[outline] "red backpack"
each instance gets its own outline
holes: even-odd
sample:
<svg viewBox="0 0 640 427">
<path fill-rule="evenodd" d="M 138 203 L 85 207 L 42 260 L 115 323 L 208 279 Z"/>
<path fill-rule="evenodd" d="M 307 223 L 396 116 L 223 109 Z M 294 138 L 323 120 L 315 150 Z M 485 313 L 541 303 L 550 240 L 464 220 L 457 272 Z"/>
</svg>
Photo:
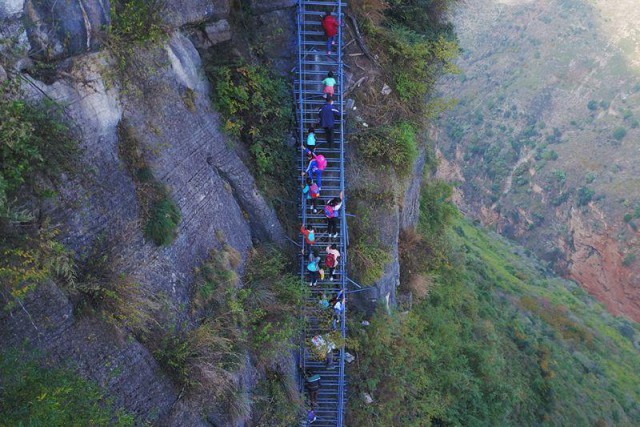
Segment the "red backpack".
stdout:
<svg viewBox="0 0 640 427">
<path fill-rule="evenodd" d="M 325 266 L 328 268 L 334 268 L 336 265 L 336 258 L 334 254 L 333 253 L 329 253 L 326 255 L 325 262 Z"/>
<path fill-rule="evenodd" d="M 311 198 L 315 198 L 314 199 L 319 197 L 320 192 L 319 188 L 316 183 L 312 183 L 310 187 L 309 186 L 309 191 Z"/>
<path fill-rule="evenodd" d="M 332 218 L 337 217 L 337 213 L 331 205 L 325 205 L 324 208 L 324 212 L 326 217 L 328 218 Z"/>
</svg>

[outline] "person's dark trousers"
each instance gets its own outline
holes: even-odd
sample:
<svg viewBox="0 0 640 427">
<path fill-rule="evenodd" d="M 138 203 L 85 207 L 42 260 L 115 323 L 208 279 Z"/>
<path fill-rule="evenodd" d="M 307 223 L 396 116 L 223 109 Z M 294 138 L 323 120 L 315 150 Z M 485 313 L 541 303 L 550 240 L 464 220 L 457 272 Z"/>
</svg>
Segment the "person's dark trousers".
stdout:
<svg viewBox="0 0 640 427">
<path fill-rule="evenodd" d="M 318 390 L 310 390 L 309 393 L 310 400 L 310 404 L 313 410 L 317 405 L 317 400 Z"/>
<path fill-rule="evenodd" d="M 319 276 L 319 275 L 318 271 L 309 271 L 309 280 L 312 286 L 315 286 L 317 283 Z"/>
<path fill-rule="evenodd" d="M 333 128 L 326 127 L 324 128 L 326 141 L 327 143 L 329 148 L 333 148 Z"/>
<path fill-rule="evenodd" d="M 333 351 L 332 350 L 328 352 L 326 356 L 326 368 L 331 369 L 333 369 L 334 359 Z"/>
<path fill-rule="evenodd" d="M 328 234 L 333 234 L 337 233 L 337 224 L 338 220 L 337 216 L 332 218 L 327 218 L 327 230 Z"/>
</svg>

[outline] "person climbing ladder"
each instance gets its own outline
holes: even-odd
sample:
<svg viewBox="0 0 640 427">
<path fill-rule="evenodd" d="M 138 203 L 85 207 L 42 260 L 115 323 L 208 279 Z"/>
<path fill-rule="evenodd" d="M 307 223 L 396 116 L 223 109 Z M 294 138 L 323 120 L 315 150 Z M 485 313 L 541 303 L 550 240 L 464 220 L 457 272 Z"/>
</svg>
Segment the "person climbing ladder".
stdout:
<svg viewBox="0 0 640 427">
<path fill-rule="evenodd" d="M 338 219 L 339 215 L 339 211 L 342 206 L 343 196 L 342 191 L 339 196 L 332 199 L 328 201 L 324 208 L 324 212 L 327 219 L 327 232 L 330 238 L 337 238 L 339 234 L 337 228 Z"/>
<path fill-rule="evenodd" d="M 329 148 L 333 148 L 333 134 L 335 123 L 336 116 L 340 116 L 340 112 L 333 104 L 333 97 L 327 94 L 326 104 L 318 110 L 319 120 L 319 127 L 322 127 L 324 129 L 326 142 L 329 144 Z"/>
<path fill-rule="evenodd" d="M 332 54 L 332 48 L 336 43 L 336 36 L 337 36 L 340 23 L 335 17 L 333 17 L 330 11 L 326 11 L 324 16 L 321 21 L 325 34 L 327 38 L 327 54 L 330 55 Z"/>
</svg>

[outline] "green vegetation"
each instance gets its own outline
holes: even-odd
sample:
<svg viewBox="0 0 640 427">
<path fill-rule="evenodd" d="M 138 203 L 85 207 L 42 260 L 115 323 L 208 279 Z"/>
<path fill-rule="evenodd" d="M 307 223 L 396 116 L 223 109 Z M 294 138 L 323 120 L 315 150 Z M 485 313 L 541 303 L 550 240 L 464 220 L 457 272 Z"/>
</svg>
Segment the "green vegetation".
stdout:
<svg viewBox="0 0 640 427">
<path fill-rule="evenodd" d="M 302 405 L 301 398 L 296 385 L 292 378 L 276 371 L 268 370 L 264 379 L 258 382 L 254 391 L 254 397 L 255 425 L 279 427 L 280 426 L 293 426 L 300 423 L 300 413 L 299 409 Z"/>
<path fill-rule="evenodd" d="M 163 302 L 163 296 L 156 294 L 148 287 L 138 282 L 132 277 L 122 273 L 123 268 L 119 263 L 123 261 L 113 253 L 112 248 L 114 244 L 104 238 L 99 238 L 94 244 L 78 261 L 77 277 L 72 284 L 67 284 L 63 289 L 77 301 L 76 312 L 86 314 L 91 313 L 96 314 L 104 320 L 137 336 L 142 338 L 148 335 L 158 325 L 154 317 Z"/>
<path fill-rule="evenodd" d="M 386 265 L 392 261 L 390 249 L 381 243 L 380 231 L 377 224 L 388 217 L 379 215 L 381 211 L 371 210 L 371 205 L 384 206 L 392 206 L 394 196 L 383 193 L 376 191 L 370 191 L 360 190 L 357 197 L 350 199 L 349 209 L 355 217 L 354 221 L 349 223 L 349 228 L 351 241 L 349 251 L 350 258 L 348 267 L 349 275 L 363 286 L 371 286 L 383 276 Z"/>
<path fill-rule="evenodd" d="M 162 40 L 165 36 L 165 29 L 162 25 L 162 19 L 165 12 L 165 4 L 164 0 L 115 0 L 111 2 L 111 25 L 109 33 L 110 37 L 116 37 L 127 43 L 136 43 L 143 44 L 147 42 L 157 42 Z"/>
<path fill-rule="evenodd" d="M 77 144 L 63 118 L 63 112 L 61 108 L 47 99 L 38 104 L 22 99 L 19 91 L 10 82 L 0 84 L 0 226 L 6 222 L 30 220 L 31 212 L 11 206 L 18 197 L 24 201 L 24 192 L 38 196 L 50 194 L 50 183 L 61 173 L 74 173 L 73 162 L 78 151 Z"/>
<path fill-rule="evenodd" d="M 579 188 L 577 193 L 578 197 L 577 204 L 579 206 L 584 206 L 588 204 L 592 199 L 595 194 L 594 190 L 591 189 L 587 187 L 584 186 Z"/>
<path fill-rule="evenodd" d="M 234 67 L 218 67 L 208 70 L 209 78 L 213 86 L 213 103 L 222 116 L 225 130 L 246 144 L 254 159 L 257 179 L 263 190 L 269 190 L 269 187 L 286 181 L 287 177 L 291 177 L 293 160 L 291 151 L 286 144 L 287 135 L 291 126 L 290 95 L 284 79 L 270 72 L 267 68 L 249 65 Z"/>
<path fill-rule="evenodd" d="M 225 244 L 220 251 L 212 251 L 209 259 L 198 269 L 191 310 L 196 320 L 194 325 L 175 324 L 166 331 L 160 332 L 160 338 L 148 342 L 161 365 L 170 373 L 175 382 L 187 391 L 195 393 L 205 399 L 220 400 L 228 406 L 229 412 L 243 412 L 244 398 L 236 373 L 244 364 L 244 354 L 248 350 L 260 372 L 266 372 L 276 358 L 290 351 L 300 330 L 299 312 L 308 289 L 300 285 L 300 278 L 289 273 L 292 269 L 287 259 L 275 248 L 262 248 L 254 251 L 247 263 L 244 276 L 240 278 L 236 272 L 240 265 L 240 255 L 232 248 Z M 272 383 L 268 389 L 276 386 Z"/>
<path fill-rule="evenodd" d="M 436 115 L 449 104 L 440 100 L 425 102 L 427 96 L 441 72 L 454 73 L 458 71 L 453 63 L 459 51 L 451 26 L 443 20 L 444 11 L 452 1 L 447 0 L 441 1 L 418 0 L 409 2 L 401 1 L 382 2 L 375 0 L 360 0 L 351 5 L 360 22 L 368 45 L 377 57 L 385 81 L 389 83 L 393 90 L 382 103 L 362 93 L 358 94 L 359 104 L 366 105 L 372 110 L 367 122 L 377 124 L 392 124 L 402 120 L 421 123 L 424 118 Z M 377 93 L 378 89 L 369 93 Z"/>
<path fill-rule="evenodd" d="M 0 424 L 10 426 L 57 426 L 70 425 L 115 426 L 134 426 L 134 417 L 119 410 L 114 410 L 112 402 L 104 397 L 104 392 L 94 383 L 84 380 L 70 370 L 47 366 L 45 361 L 35 357 L 31 351 L 6 349 L 0 355 Z"/>
<path fill-rule="evenodd" d="M 38 226 L 32 222 L 34 218 L 33 212 L 42 198 L 54 196 L 53 186 L 60 183 L 59 174 L 73 175 L 76 171 L 77 144 L 63 118 L 63 112 L 60 107 L 46 99 L 38 104 L 25 100 L 13 81 L 0 84 L 0 286 L 5 300 L 4 309 L 11 309 L 40 284 L 51 278 L 57 278 L 64 282 L 72 283 L 74 279 L 74 269 L 73 256 L 56 239 L 58 232 L 46 219 Z"/>
<path fill-rule="evenodd" d="M 354 277 L 364 286 L 372 285 L 383 276 L 385 265 L 392 261 L 391 256 L 386 248 L 381 247 L 379 243 L 366 243 L 366 241 L 353 244 L 350 249 L 351 261 L 350 269 L 354 272 Z"/>
<path fill-rule="evenodd" d="M 638 389 L 640 358 L 633 344 L 640 339 L 640 327 L 609 315 L 575 284 L 545 276 L 535 261 L 521 258 L 506 243 L 455 218 L 455 209 L 447 202 L 445 186 L 436 182 L 423 194 L 418 235 L 404 236 L 401 251 L 402 269 L 426 277 L 427 289 L 414 296 L 414 305 L 408 313 L 378 311 L 365 329 L 353 322 L 354 342 L 349 344 L 358 361 L 351 374 L 354 391 L 347 416 L 349 425 L 534 425 L 550 423 L 560 425 L 636 425 L 640 420 L 640 395 Z M 414 293 L 408 273 L 403 275 L 400 289 Z M 361 396 L 366 391 L 375 401 L 366 405 Z"/>
<path fill-rule="evenodd" d="M 148 67 L 143 65 L 136 57 L 136 48 L 158 45 L 167 38 L 167 29 L 162 22 L 165 14 L 165 0 L 115 0 L 110 3 L 111 9 L 111 24 L 107 31 L 105 43 L 116 61 L 116 72 L 125 88 L 130 88 L 132 81 L 138 76 L 142 76 L 144 71 L 148 71 Z"/>
<path fill-rule="evenodd" d="M 179 209 L 171 199 L 165 187 L 160 187 L 159 194 L 159 199 L 151 206 L 148 220 L 144 228 L 145 237 L 151 239 L 156 245 L 161 246 L 169 245 L 175 238 L 176 234 L 176 229 L 181 217 Z"/>
<path fill-rule="evenodd" d="M 400 177 L 406 177 L 411 173 L 413 165 L 418 155 L 418 145 L 415 127 L 407 122 L 401 122 L 391 126 L 370 128 L 352 136 L 351 140 L 356 143 L 360 153 L 360 157 L 372 167 L 383 168 L 390 165 Z"/>
<path fill-rule="evenodd" d="M 618 141 L 620 141 L 626 136 L 627 132 L 626 128 L 625 128 L 621 126 L 615 129 L 613 133 L 613 137 Z"/>
<path fill-rule="evenodd" d="M 42 229 L 36 230 L 25 229 L 22 233 L 6 228 L 0 238 L 0 284 L 6 302 L 3 309 L 11 309 L 22 300 L 39 285 L 50 279 L 58 279 L 60 283 L 71 287 L 75 282 L 75 266 L 72 254 L 60 243 L 55 239 L 59 232 L 45 224 Z"/>
<path fill-rule="evenodd" d="M 181 216 L 179 209 L 171 197 L 166 187 L 156 179 L 145 158 L 144 149 L 139 141 L 132 128 L 123 120 L 118 127 L 118 133 L 120 138 L 119 153 L 133 179 L 136 190 L 136 194 L 140 207 L 140 216 L 144 225 L 143 229 L 145 237 L 159 246 L 165 246 L 171 244 L 176 237 L 177 229 Z"/>
</svg>

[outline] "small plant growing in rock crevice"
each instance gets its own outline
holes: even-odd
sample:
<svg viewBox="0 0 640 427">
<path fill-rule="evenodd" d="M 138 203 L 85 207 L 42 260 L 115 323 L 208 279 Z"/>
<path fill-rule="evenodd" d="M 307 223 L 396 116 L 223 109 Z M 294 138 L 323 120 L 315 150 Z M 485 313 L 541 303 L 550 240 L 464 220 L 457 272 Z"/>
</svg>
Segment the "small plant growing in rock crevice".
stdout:
<svg viewBox="0 0 640 427">
<path fill-rule="evenodd" d="M 157 181 L 144 157 L 143 148 L 135 134 L 133 128 L 128 125 L 126 121 L 122 121 L 118 126 L 118 133 L 120 138 L 119 153 L 134 181 L 141 212 L 140 216 L 144 224 L 143 230 L 145 237 L 153 241 L 156 245 L 161 246 L 169 245 L 175 239 L 177 226 L 181 218 L 180 210 L 172 199 L 166 187 Z"/>
<path fill-rule="evenodd" d="M 159 46 L 168 36 L 168 29 L 163 19 L 166 13 L 166 0 L 111 0 L 111 24 L 102 34 L 105 45 L 109 51 L 115 63 L 105 70 L 106 84 L 111 85 L 114 81 L 118 81 L 125 92 L 136 90 L 141 91 L 137 84 L 148 76 L 154 74 L 155 70 L 142 59 L 137 52 L 138 48 Z"/>
</svg>

